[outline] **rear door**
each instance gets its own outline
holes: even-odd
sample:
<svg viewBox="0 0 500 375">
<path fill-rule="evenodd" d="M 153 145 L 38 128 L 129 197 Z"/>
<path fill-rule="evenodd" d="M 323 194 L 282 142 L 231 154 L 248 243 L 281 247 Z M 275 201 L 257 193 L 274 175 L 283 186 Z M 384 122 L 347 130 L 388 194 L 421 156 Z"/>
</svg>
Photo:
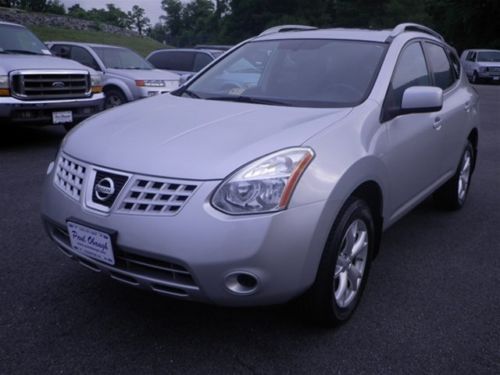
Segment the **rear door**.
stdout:
<svg viewBox="0 0 500 375">
<path fill-rule="evenodd" d="M 436 129 L 436 136 L 439 137 L 439 142 L 441 146 L 440 151 L 439 158 L 441 166 L 441 175 L 449 174 L 455 171 L 460 157 L 465 145 L 464 143 L 467 137 L 468 123 L 470 119 L 469 112 L 473 105 L 469 90 L 459 84 L 460 70 L 460 64 L 454 52 L 447 47 L 436 43 L 428 41 L 424 43 L 424 48 L 433 79 L 433 85 L 443 89 L 443 107 L 439 114 L 440 122 L 440 127 Z"/>
</svg>

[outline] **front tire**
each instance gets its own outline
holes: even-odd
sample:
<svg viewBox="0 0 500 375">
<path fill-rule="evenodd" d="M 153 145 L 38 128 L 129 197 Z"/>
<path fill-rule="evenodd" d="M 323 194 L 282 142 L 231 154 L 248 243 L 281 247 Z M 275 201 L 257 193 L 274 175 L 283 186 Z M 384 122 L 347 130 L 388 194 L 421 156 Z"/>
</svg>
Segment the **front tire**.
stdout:
<svg viewBox="0 0 500 375">
<path fill-rule="evenodd" d="M 336 220 L 324 250 L 315 282 L 306 296 L 306 312 L 314 321 L 331 326 L 348 320 L 354 311 L 360 299 L 366 284 L 369 272 L 375 244 L 375 227 L 372 214 L 368 206 L 363 200 L 353 197 L 345 203 Z"/>
<path fill-rule="evenodd" d="M 473 169 L 475 164 L 475 154 L 474 149 L 470 141 L 468 141 L 455 174 L 452 178 L 439 189 L 438 189 L 434 195 L 436 202 L 440 207 L 451 210 L 457 210 L 463 207 L 467 198 L 471 182 Z"/>
<path fill-rule="evenodd" d="M 474 71 L 472 76 L 471 79 L 471 83 L 474 84 L 479 84 L 480 82 L 480 80 L 477 72 L 475 71 Z"/>
<path fill-rule="evenodd" d="M 110 88 L 105 90 L 105 109 L 109 109 L 123 104 L 127 102 L 127 100 L 125 96 L 121 90 L 113 88 Z"/>
</svg>

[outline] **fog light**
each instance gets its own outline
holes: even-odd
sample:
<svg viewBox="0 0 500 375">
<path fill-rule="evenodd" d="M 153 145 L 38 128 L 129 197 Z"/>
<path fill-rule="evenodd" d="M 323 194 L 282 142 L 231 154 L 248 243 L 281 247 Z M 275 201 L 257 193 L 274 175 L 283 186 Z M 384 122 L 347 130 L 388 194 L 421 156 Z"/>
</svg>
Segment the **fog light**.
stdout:
<svg viewBox="0 0 500 375">
<path fill-rule="evenodd" d="M 49 163 L 46 174 L 49 175 L 52 173 L 53 169 L 55 164 L 53 160 L 52 162 Z"/>
<path fill-rule="evenodd" d="M 247 295 L 252 294 L 256 292 L 258 287 L 258 280 L 256 276 L 250 273 L 246 272 L 234 272 L 225 277 L 225 285 L 227 289 L 233 293 L 243 295 Z"/>
</svg>

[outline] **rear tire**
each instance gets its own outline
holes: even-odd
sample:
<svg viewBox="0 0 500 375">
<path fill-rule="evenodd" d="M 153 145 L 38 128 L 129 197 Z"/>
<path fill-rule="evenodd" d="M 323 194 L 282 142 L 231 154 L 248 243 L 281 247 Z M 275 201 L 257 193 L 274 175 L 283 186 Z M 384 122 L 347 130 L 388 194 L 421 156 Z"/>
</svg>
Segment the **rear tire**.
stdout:
<svg viewBox="0 0 500 375">
<path fill-rule="evenodd" d="M 439 207 L 450 210 L 457 210 L 463 207 L 467 198 L 472 178 L 472 174 L 475 163 L 475 154 L 474 149 L 470 141 L 468 141 L 457 168 L 455 175 L 446 183 L 434 193 L 434 199 Z"/>
<path fill-rule="evenodd" d="M 342 208 L 334 224 L 322 256 L 315 282 L 304 298 L 304 308 L 307 316 L 316 322 L 324 325 L 333 326 L 348 320 L 354 311 L 361 297 L 367 281 L 376 240 L 373 216 L 367 204 L 362 200 L 351 196 Z"/>
</svg>

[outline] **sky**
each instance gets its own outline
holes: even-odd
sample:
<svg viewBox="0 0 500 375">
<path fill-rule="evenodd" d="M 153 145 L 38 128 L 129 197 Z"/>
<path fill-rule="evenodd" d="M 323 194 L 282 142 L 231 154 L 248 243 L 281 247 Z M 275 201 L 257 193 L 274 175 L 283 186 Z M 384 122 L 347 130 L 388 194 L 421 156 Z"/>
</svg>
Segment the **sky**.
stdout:
<svg viewBox="0 0 500 375">
<path fill-rule="evenodd" d="M 60 0 L 67 8 L 75 4 L 79 3 L 81 7 L 85 9 L 99 8 L 105 8 L 107 3 L 112 3 L 126 12 L 132 9 L 133 5 L 137 5 L 145 9 L 147 17 L 150 18 L 152 25 L 159 21 L 159 17 L 164 14 L 161 8 L 161 0 Z"/>
</svg>

